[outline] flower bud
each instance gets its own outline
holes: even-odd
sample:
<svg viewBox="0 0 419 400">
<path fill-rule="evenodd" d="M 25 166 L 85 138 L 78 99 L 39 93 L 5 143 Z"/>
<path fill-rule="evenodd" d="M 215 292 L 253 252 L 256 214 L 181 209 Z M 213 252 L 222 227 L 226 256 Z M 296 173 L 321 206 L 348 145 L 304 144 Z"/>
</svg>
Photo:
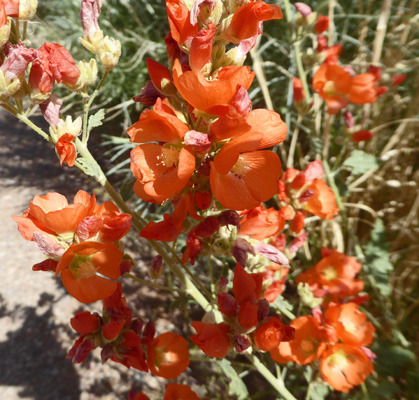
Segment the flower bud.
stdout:
<svg viewBox="0 0 419 400">
<path fill-rule="evenodd" d="M 101 63 L 108 71 L 114 68 L 117 64 L 119 60 L 121 53 L 121 46 L 120 41 L 106 36 L 101 42 L 97 50 L 97 54 Z"/>
<path fill-rule="evenodd" d="M 93 54 L 97 54 L 98 53 L 98 49 L 102 42 L 104 38 L 103 31 L 99 29 L 91 36 L 89 35 L 88 37 L 84 38 L 79 38 L 80 41 L 83 46 Z"/>
<path fill-rule="evenodd" d="M 251 345 L 250 341 L 249 340 L 246 336 L 235 334 L 233 337 L 234 346 L 237 353 L 241 353 L 248 349 Z"/>
<path fill-rule="evenodd" d="M 1 69 L 0 70 L 0 100 L 5 101 L 11 96 L 15 94 L 19 89 L 24 79 L 24 75 L 23 74 L 14 78 L 7 78 Z"/>
<path fill-rule="evenodd" d="M 6 18 L 6 22 L 5 25 L 1 26 L 0 29 L 0 48 L 1 48 L 8 42 L 10 34 L 10 23 L 9 23 Z"/>
<path fill-rule="evenodd" d="M 149 274 L 152 279 L 158 279 L 161 275 L 163 271 L 162 264 L 162 257 L 159 255 L 157 255 L 157 256 L 153 258 L 151 265 L 149 269 Z"/>
<path fill-rule="evenodd" d="M 80 71 L 80 76 L 78 82 L 74 85 L 66 85 L 70 90 L 79 91 L 84 87 L 90 86 L 96 82 L 98 74 L 97 64 L 96 60 L 92 58 L 89 62 L 82 60 L 77 64 Z"/>
<path fill-rule="evenodd" d="M 36 13 L 38 2 L 38 0 L 20 0 L 19 3 L 19 19 L 26 21 L 32 20 Z"/>
<path fill-rule="evenodd" d="M 71 116 L 67 116 L 65 120 L 59 119 L 58 125 L 54 126 L 50 126 L 50 130 L 51 136 L 58 138 L 62 136 L 67 133 L 76 137 L 81 134 L 82 124 L 82 119 L 80 116 L 73 121 Z"/>
</svg>

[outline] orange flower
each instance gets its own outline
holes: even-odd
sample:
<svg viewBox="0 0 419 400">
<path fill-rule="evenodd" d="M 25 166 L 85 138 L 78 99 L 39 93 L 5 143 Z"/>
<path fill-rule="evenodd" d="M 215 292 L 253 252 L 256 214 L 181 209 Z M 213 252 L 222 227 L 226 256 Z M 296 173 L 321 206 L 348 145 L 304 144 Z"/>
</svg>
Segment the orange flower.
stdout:
<svg viewBox="0 0 419 400">
<path fill-rule="evenodd" d="M 337 344 L 329 349 L 323 354 L 320 365 L 321 372 L 323 379 L 327 382 L 336 390 L 346 392 L 365 381 L 366 377 L 373 372 L 374 368 L 372 363 L 360 348 L 351 346 L 346 344 Z"/>
<path fill-rule="evenodd" d="M 206 354 L 211 357 L 223 358 L 227 355 L 230 345 L 229 335 L 230 329 L 225 323 L 215 324 L 208 324 L 198 321 L 194 321 L 191 325 L 196 330 L 197 334 L 190 337 L 191 341 L 196 345 Z"/>
<path fill-rule="evenodd" d="M 60 158 L 60 164 L 62 167 L 63 163 L 67 163 L 69 167 L 73 167 L 75 163 L 77 155 L 76 148 L 74 144 L 75 136 L 67 133 L 60 137 L 56 144 L 56 149 L 58 154 Z"/>
<path fill-rule="evenodd" d="M 187 369 L 190 363 L 189 358 L 188 343 L 184 338 L 175 333 L 167 332 L 154 339 L 148 351 L 147 361 L 151 372 L 155 375 L 168 379 L 174 379 Z"/>
<path fill-rule="evenodd" d="M 218 73 L 217 80 L 208 81 L 200 71 L 190 71 L 182 72 L 182 68 L 178 60 L 176 60 L 173 69 L 173 80 L 176 87 L 183 98 L 192 106 L 198 110 L 205 111 L 215 106 L 223 104 L 230 104 L 238 90 L 238 84 L 248 90 L 255 76 L 254 72 L 251 72 L 249 67 L 240 67 L 234 66 L 222 68 Z"/>
<path fill-rule="evenodd" d="M 282 342 L 274 349 L 270 351 L 271 358 L 280 363 L 285 363 L 289 361 L 293 361 L 301 365 L 305 365 L 311 363 L 312 361 L 320 356 L 327 346 L 323 342 L 323 335 L 319 324 L 316 319 L 311 316 L 303 316 L 293 320 L 289 325 L 295 329 L 295 338 L 288 342 Z"/>
<path fill-rule="evenodd" d="M 256 347 L 263 351 L 270 351 L 278 347 L 281 342 L 286 342 L 294 338 L 294 328 L 291 328 L 282 323 L 279 319 L 275 317 L 270 317 L 268 321 L 262 324 L 258 327 L 254 333 L 254 339 Z"/>
<path fill-rule="evenodd" d="M 363 281 L 359 279 L 355 279 L 356 274 L 361 270 L 361 264 L 357 262 L 355 258 L 347 256 L 334 249 L 315 266 L 300 274 L 296 279 L 296 283 L 307 283 L 311 285 L 317 284 L 324 290 L 333 297 L 341 298 L 355 295 L 361 291 L 364 287 Z"/>
<path fill-rule="evenodd" d="M 351 78 L 348 72 L 345 71 L 342 67 L 326 63 L 321 65 L 314 75 L 312 84 L 315 91 L 317 91 L 322 98 L 326 101 L 328 107 L 327 112 L 330 114 L 337 114 L 339 110 L 345 108 L 349 102 L 349 95 L 351 87 Z"/>
<path fill-rule="evenodd" d="M 138 146 L 131 151 L 131 170 L 138 181 L 134 189 L 139 197 L 146 201 L 160 203 L 172 195 L 181 191 L 188 182 L 195 169 L 195 158 L 188 146 L 184 147 L 182 141 L 189 127 L 178 119 L 173 111 L 158 99 L 153 109 L 144 111 L 141 115 L 139 121 L 129 128 L 128 133 L 131 137 L 130 141 L 141 142 L 147 142 L 154 141 L 161 142 L 165 144 L 149 143 Z"/>
<path fill-rule="evenodd" d="M 62 195 L 57 193 L 49 193 L 45 196 L 37 196 L 30 202 L 29 209 L 24 213 L 22 217 L 12 217 L 18 224 L 19 231 L 26 240 L 33 240 L 32 236 L 34 232 L 48 233 L 53 234 L 63 234 L 75 232 L 80 221 L 89 215 L 92 215 L 96 206 L 96 199 L 94 195 L 92 197 L 83 191 L 79 191 L 74 198 L 74 204 L 69 205 L 66 198 Z"/>
<path fill-rule="evenodd" d="M 189 386 L 180 384 L 170 383 L 167 387 L 163 400 L 200 400 L 200 399 L 196 394 Z"/>
<path fill-rule="evenodd" d="M 310 212 L 319 217 L 323 219 L 331 219 L 338 214 L 339 210 L 337 205 L 334 191 L 323 181 L 319 179 L 315 179 L 310 185 L 307 190 L 311 190 L 313 193 L 307 201 L 307 207 Z"/>
<path fill-rule="evenodd" d="M 198 25 L 193 25 L 190 21 L 190 13 L 188 9 L 182 0 L 166 0 L 166 7 L 170 28 L 171 35 L 178 44 L 182 45 L 189 39 L 196 36 L 198 32 Z"/>
<path fill-rule="evenodd" d="M 229 26 L 224 33 L 225 38 L 234 43 L 238 43 L 259 34 L 260 28 L 260 23 L 264 21 L 283 19 L 281 8 L 275 5 L 267 4 L 262 1 L 254 1 L 256 2 L 249 3 L 241 7 L 235 11 L 233 17 Z"/>
<path fill-rule="evenodd" d="M 282 217 L 280 212 L 272 207 L 268 209 L 262 206 L 259 206 L 245 213 L 241 219 L 239 234 L 249 236 L 256 240 L 262 240 L 276 235 L 281 232 L 284 227 L 285 223 L 284 219 Z"/>
<path fill-rule="evenodd" d="M 285 140 L 287 127 L 278 114 L 268 110 L 253 110 L 246 117 L 246 122 L 251 126 L 251 130 L 231 140 L 219 151 L 211 164 L 210 181 L 212 190 L 215 197 L 224 207 L 237 210 L 250 209 L 258 206 L 262 202 L 271 198 L 277 192 L 277 182 L 281 174 L 281 163 L 277 154 L 270 151 L 256 151 L 264 148 L 271 147 Z"/>
<path fill-rule="evenodd" d="M 119 249 L 113 244 L 103 244 L 95 242 L 84 242 L 84 243 L 73 245 L 63 254 L 57 266 L 56 272 L 56 276 L 60 273 L 64 285 L 71 295 L 81 302 L 86 303 L 90 303 L 110 296 L 117 288 L 117 283 L 113 281 L 118 279 L 120 275 L 119 265 L 122 259 L 122 255 Z M 103 276 L 97 276 L 98 272 Z"/>
<path fill-rule="evenodd" d="M 378 89 L 379 89 L 376 83 L 376 78 L 373 74 L 369 73 L 365 73 L 356 76 L 352 78 L 351 84 L 351 88 L 349 94 L 349 98 L 350 102 L 357 104 L 361 104 L 372 103 L 376 101 L 379 93 Z"/>
<path fill-rule="evenodd" d="M 325 320 L 327 324 L 335 328 L 337 334 L 340 340 L 347 344 L 355 346 L 366 346 L 372 343 L 373 337 L 375 330 L 374 326 L 367 319 L 366 315 L 358 309 L 358 304 L 351 302 L 345 304 L 339 305 L 332 303 L 329 305 L 325 313 Z"/>
</svg>

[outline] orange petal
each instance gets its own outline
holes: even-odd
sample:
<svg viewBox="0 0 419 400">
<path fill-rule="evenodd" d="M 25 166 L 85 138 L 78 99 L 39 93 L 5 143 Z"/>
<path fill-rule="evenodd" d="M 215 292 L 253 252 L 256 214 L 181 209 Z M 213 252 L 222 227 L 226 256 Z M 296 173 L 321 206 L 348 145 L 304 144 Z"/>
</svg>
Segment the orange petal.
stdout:
<svg viewBox="0 0 419 400">
<path fill-rule="evenodd" d="M 90 303 L 109 297 L 117 288 L 117 283 L 111 280 L 95 275 L 88 278 L 76 279 L 73 274 L 69 269 L 65 269 L 61 274 L 63 283 L 70 295 L 71 295 L 79 301 L 83 303 Z"/>
<path fill-rule="evenodd" d="M 277 190 L 277 183 L 279 178 L 282 173 L 280 160 L 277 154 L 271 151 L 258 151 L 241 154 L 241 157 L 250 167 L 246 170 L 242 176 L 242 178 L 249 189 L 254 199 L 260 203 L 268 200 L 276 194 Z"/>
<path fill-rule="evenodd" d="M 249 189 L 241 178 L 230 172 L 225 175 L 219 174 L 216 170 L 213 163 L 211 163 L 210 182 L 212 191 L 215 197 L 225 208 L 230 209 L 239 210 L 250 209 L 256 207 L 260 204 L 260 201 L 254 199 Z"/>
<path fill-rule="evenodd" d="M 263 136 L 258 148 L 260 149 L 272 147 L 282 142 L 286 139 L 288 128 L 286 124 L 282 120 L 279 114 L 273 111 L 265 109 L 256 109 L 248 113 L 246 117 L 246 121 L 251 127 L 252 131 L 261 132 Z"/>
</svg>

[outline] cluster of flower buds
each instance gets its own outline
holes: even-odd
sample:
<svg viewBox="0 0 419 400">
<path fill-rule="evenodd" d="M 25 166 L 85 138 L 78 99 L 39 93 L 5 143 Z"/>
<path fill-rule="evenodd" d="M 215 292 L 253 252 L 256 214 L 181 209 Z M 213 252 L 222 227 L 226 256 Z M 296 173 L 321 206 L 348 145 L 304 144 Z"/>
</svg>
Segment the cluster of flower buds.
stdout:
<svg viewBox="0 0 419 400">
<path fill-rule="evenodd" d="M 306 365 L 316 360 L 320 360 L 320 369 L 323 379 L 338 391 L 347 392 L 353 387 L 364 382 L 366 377 L 373 372 L 374 368 L 372 361 L 376 357 L 366 346 L 372 343 L 375 328 L 367 319 L 366 315 L 358 309 L 358 304 L 351 302 L 344 304 L 329 303 L 324 313 L 319 308 L 313 309 L 313 316 L 309 315 L 294 319 L 289 325 L 295 329 L 295 338 L 288 342 L 281 342 L 278 347 L 270 352 L 271 358 L 280 363 L 295 362 L 301 365 Z"/>
<path fill-rule="evenodd" d="M 144 325 L 142 319 L 133 319 L 131 310 L 127 305 L 126 300 L 122 295 L 122 287 L 119 282 L 117 288 L 112 295 L 103 300 L 103 311 L 102 316 L 88 312 L 79 312 L 70 320 L 72 328 L 80 335 L 66 357 L 73 359 L 74 364 L 85 361 L 90 352 L 97 348 L 102 348 L 101 354 L 102 362 L 110 360 L 141 371 L 151 372 L 155 375 L 169 379 L 174 379 L 186 370 L 189 365 L 189 354 L 187 341 L 176 333 L 167 332 L 155 337 L 155 327 L 151 321 Z"/>
<path fill-rule="evenodd" d="M 35 242 L 47 259 L 33 266 L 33 270 L 53 271 L 57 276 L 60 272 L 63 284 L 71 295 L 83 303 L 90 303 L 110 296 L 117 288 L 116 280 L 131 268 L 131 263 L 124 260 L 123 255 L 122 245 L 119 241 L 124 237 L 131 227 L 131 215 L 120 213 L 117 207 L 110 201 L 98 205 L 95 197 L 83 191 L 79 191 L 74 198 L 74 203 L 69 205 L 65 197 L 57 193 L 49 193 L 45 196 L 35 196 L 22 216 L 13 216 L 24 239 Z"/>
<path fill-rule="evenodd" d="M 232 290 L 234 296 L 224 291 L 218 292 L 218 304 L 224 319 L 223 323 L 215 324 L 196 321 L 191 324 L 197 333 L 190 338 L 203 352 L 211 357 L 224 358 L 233 344 L 236 353 L 241 353 L 252 347 L 252 342 L 257 350 L 268 351 L 278 347 L 280 342 L 288 341 L 294 338 L 294 330 L 281 322 L 278 316 L 269 316 L 270 310 L 268 300 L 261 298 L 262 292 L 263 274 L 259 273 L 250 274 L 238 263 L 235 267 Z M 226 291 L 227 286 L 223 285 Z"/>
<path fill-rule="evenodd" d="M 83 46 L 98 57 L 101 63 L 107 71 L 113 69 L 118 63 L 121 53 L 121 46 L 120 41 L 108 36 L 104 36 L 103 31 L 99 28 L 98 20 L 103 2 L 103 0 L 82 0 L 81 16 L 83 31 L 83 38 L 79 38 Z"/>
</svg>

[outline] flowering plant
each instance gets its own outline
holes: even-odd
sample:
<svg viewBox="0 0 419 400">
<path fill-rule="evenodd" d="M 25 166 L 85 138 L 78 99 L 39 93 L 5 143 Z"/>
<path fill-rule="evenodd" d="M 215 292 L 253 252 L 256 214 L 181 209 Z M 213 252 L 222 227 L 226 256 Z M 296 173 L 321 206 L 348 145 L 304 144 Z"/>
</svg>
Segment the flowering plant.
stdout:
<svg viewBox="0 0 419 400">
<path fill-rule="evenodd" d="M 0 70 L 1 106 L 53 145 L 61 166 L 76 167 L 100 184 L 111 199 L 99 205 L 96 196 L 80 189 L 71 204 L 58 192 L 36 195 L 22 215 L 13 217 L 24 240 L 34 241 L 45 257 L 31 269 L 55 274 L 70 295 L 83 304 L 102 302 L 102 312 L 80 311 L 70 318 L 71 326 L 78 336 L 66 357 L 79 364 L 87 360 L 91 352 L 99 351 L 102 362 L 110 362 L 180 383 L 191 371 L 189 367 L 195 356 L 211 361 L 210 372 L 218 367 L 229 380 L 228 394 L 243 400 L 259 392 L 241 378 L 251 370 L 261 375 L 269 392 L 286 399 L 317 398 L 315 392 L 348 392 L 361 384 L 366 392 L 366 381 L 374 372 L 375 353 L 367 346 L 372 345 L 377 322 L 367 311 L 371 288 L 379 301 L 383 295 L 365 261 L 375 252 L 363 247 L 351 229 L 351 221 L 336 177 L 343 165 L 356 176 L 357 155 L 375 135 L 365 120 L 354 123 L 359 109 L 369 113 L 372 105 L 384 100 L 404 79 L 394 74 L 394 87 L 390 88 L 375 63 L 366 72 L 339 61 L 345 46 L 334 43 L 333 2 L 329 8 L 329 16 L 316 15 L 307 4 L 282 2 L 293 40 L 293 58 L 297 77 L 287 72 L 290 90 L 289 105 L 297 120 L 276 113 L 265 84 L 258 50 L 264 24 L 285 24 L 281 7 L 261 1 L 193 0 L 165 0 L 169 30 L 164 40 L 167 56 L 164 65 L 149 57 L 146 62 L 150 79 L 133 100 L 146 107 L 127 130 L 132 191 L 138 199 L 166 211 L 158 221 L 139 215 L 133 208 L 132 203 L 114 187 L 88 148 L 91 131 L 103 124 L 104 110 L 90 116 L 91 106 L 121 57 L 122 43 L 101 30 L 102 0 L 81 0 L 82 44 L 95 58 L 77 62 L 61 44 L 45 42 L 38 50 L 29 46 L 26 35 L 37 8 L 37 1 L 0 1 L 0 23 L 3 60 Z M 147 322 L 137 316 L 123 292 L 129 279 L 141 286 L 136 293 L 140 299 L 142 285 L 192 300 L 173 305 L 190 313 L 183 327 L 158 333 L 151 314 Z M 166 399 L 220 398 L 203 379 L 196 387 L 171 382 L 158 392 Z M 156 254 L 149 264 L 149 277 L 139 276 L 135 258 L 126 248 L 126 235 L 145 238 Z M 63 100 L 53 90 L 61 83 L 83 102 L 83 117 L 64 116 Z M 255 108 L 249 90 L 257 77 L 267 108 Z M 300 130 L 307 121 L 309 140 L 321 145 L 309 151 L 299 141 Z M 285 379 L 287 369 L 305 372 L 306 386 L 292 390 L 297 374 Z M 35 124 L 28 116 L 38 107 L 49 126 L 48 132 Z M 307 37 L 312 39 L 311 55 L 303 60 L 300 45 Z M 129 400 L 147 400 L 148 394 L 131 390 Z M 253 59 L 254 71 L 244 63 L 249 53 Z M 340 142 L 346 143 L 338 155 L 330 156 Z M 347 147 L 354 151 L 343 161 Z M 161 282 L 170 273 L 167 286 Z"/>
</svg>

